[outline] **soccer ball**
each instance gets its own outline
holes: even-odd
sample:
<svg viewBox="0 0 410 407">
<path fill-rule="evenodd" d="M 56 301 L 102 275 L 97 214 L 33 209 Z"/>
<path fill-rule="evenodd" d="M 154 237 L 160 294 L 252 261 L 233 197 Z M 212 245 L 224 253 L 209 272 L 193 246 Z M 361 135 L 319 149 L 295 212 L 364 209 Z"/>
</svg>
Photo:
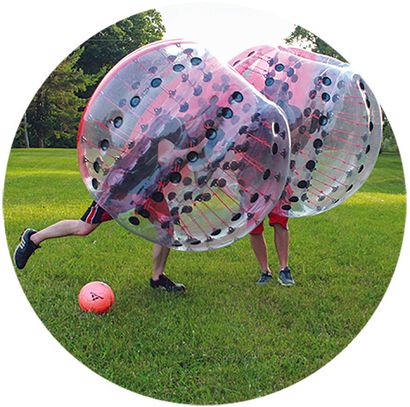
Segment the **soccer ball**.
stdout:
<svg viewBox="0 0 410 407">
<path fill-rule="evenodd" d="M 85 285 L 81 290 L 78 297 L 79 306 L 83 311 L 101 314 L 107 313 L 110 310 L 114 303 L 114 295 L 113 291 L 110 286 L 102 282 L 96 282 L 91 282 Z"/>
</svg>

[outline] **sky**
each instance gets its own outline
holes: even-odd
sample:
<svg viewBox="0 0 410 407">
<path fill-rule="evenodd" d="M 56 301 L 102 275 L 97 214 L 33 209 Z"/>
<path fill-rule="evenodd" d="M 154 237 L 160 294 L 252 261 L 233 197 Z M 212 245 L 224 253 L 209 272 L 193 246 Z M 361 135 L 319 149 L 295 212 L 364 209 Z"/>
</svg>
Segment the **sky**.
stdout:
<svg viewBox="0 0 410 407">
<path fill-rule="evenodd" d="M 161 13 L 166 30 L 164 39 L 172 39 L 181 38 L 201 43 L 213 54 L 223 61 L 227 62 L 236 55 L 250 47 L 265 44 L 274 45 L 283 44 L 286 37 L 290 34 L 294 27 L 292 22 L 285 21 L 271 13 L 241 6 L 221 5 L 203 3 L 198 4 L 158 7 L 157 10 Z"/>
</svg>

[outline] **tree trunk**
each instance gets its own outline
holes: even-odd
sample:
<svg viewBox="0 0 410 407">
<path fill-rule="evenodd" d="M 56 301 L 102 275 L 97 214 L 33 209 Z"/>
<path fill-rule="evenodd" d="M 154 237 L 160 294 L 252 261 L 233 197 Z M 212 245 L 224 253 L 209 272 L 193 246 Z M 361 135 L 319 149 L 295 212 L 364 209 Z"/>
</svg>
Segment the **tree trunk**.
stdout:
<svg viewBox="0 0 410 407">
<path fill-rule="evenodd" d="M 25 111 L 24 116 L 24 132 L 25 138 L 26 148 L 30 148 L 30 145 L 28 132 L 27 115 Z"/>
</svg>

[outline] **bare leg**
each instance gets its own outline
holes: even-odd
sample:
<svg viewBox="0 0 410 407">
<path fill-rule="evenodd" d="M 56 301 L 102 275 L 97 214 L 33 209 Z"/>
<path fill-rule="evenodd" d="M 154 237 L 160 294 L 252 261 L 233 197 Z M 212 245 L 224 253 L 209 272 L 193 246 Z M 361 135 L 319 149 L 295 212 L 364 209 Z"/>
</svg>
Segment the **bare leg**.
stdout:
<svg viewBox="0 0 410 407">
<path fill-rule="evenodd" d="M 268 264 L 268 254 L 266 242 L 265 238 L 263 233 L 256 235 L 250 235 L 250 239 L 251 245 L 260 267 L 262 273 L 266 273 L 272 274 Z"/>
<path fill-rule="evenodd" d="M 170 250 L 168 247 L 166 247 L 156 244 L 154 244 L 153 253 L 153 268 L 152 279 L 156 282 L 159 278 L 164 272 L 167 260 Z"/>
<path fill-rule="evenodd" d="M 284 228 L 278 224 L 274 224 L 275 233 L 274 236 L 275 245 L 281 269 L 283 269 L 288 266 L 289 246 L 289 231 Z"/>
<path fill-rule="evenodd" d="M 86 236 L 97 228 L 100 224 L 89 224 L 80 220 L 62 220 L 42 230 L 37 232 L 29 237 L 34 244 L 38 245 L 45 240 L 53 238 L 68 236 Z"/>
</svg>

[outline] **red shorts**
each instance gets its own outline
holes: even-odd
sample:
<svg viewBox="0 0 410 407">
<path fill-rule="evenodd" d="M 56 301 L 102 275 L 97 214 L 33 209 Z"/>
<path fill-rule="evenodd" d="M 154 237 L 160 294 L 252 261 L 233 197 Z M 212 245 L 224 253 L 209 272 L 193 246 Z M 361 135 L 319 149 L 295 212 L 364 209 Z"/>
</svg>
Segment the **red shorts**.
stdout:
<svg viewBox="0 0 410 407">
<path fill-rule="evenodd" d="M 284 216 L 277 214 L 275 208 L 268 214 L 269 220 L 269 225 L 271 226 L 275 226 L 273 225 L 278 224 L 281 226 L 286 230 L 288 230 L 288 218 Z M 264 222 L 262 222 L 255 228 L 249 233 L 252 235 L 259 235 L 263 233 L 264 229 Z"/>
<path fill-rule="evenodd" d="M 86 211 L 81 218 L 82 221 L 89 224 L 97 224 L 108 221 L 113 220 L 112 216 L 94 201 L 93 201 L 90 207 Z M 159 203 L 152 200 L 151 198 L 147 200 L 146 208 L 149 212 L 149 218 L 151 222 L 158 221 L 160 220 L 160 215 L 162 214 L 169 215 L 168 205 L 164 199 Z"/>
<path fill-rule="evenodd" d="M 81 218 L 82 221 L 89 224 L 98 224 L 107 221 L 112 220 L 112 219 L 111 215 L 102 208 L 94 201 L 93 201 L 91 205 L 86 211 Z"/>
</svg>

